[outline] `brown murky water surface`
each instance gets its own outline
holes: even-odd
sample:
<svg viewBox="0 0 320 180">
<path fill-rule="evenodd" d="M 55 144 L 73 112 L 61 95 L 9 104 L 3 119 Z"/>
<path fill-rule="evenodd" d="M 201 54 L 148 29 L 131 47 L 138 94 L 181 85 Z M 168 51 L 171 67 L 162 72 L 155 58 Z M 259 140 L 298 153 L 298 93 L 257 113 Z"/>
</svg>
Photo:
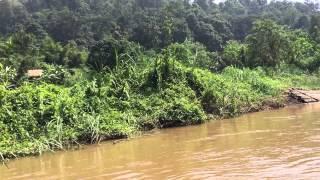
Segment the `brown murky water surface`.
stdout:
<svg viewBox="0 0 320 180">
<path fill-rule="evenodd" d="M 199 126 L 163 130 L 154 132 L 144 136 L 116 144 L 108 143 L 86 147 L 82 150 L 66 152 L 48 153 L 40 157 L 31 157 L 12 161 L 8 164 L 9 170 L 4 166 L 0 166 L 0 179 L 211 179 L 221 178 L 226 179 L 255 179 L 268 178 L 291 179 L 320 179 L 320 104 L 294 106 L 279 110 L 249 114 L 235 119 L 216 121 Z"/>
</svg>

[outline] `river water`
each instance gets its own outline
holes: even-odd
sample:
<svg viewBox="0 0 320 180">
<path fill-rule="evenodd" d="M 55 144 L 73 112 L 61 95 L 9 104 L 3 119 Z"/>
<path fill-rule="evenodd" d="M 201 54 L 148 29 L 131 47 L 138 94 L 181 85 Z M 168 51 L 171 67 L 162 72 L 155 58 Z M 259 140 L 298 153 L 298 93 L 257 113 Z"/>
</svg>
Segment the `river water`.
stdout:
<svg viewBox="0 0 320 180">
<path fill-rule="evenodd" d="M 308 105 L 297 105 L 278 110 L 248 114 L 234 119 L 213 121 L 204 125 L 155 131 L 134 139 L 114 144 L 110 142 L 86 147 L 82 150 L 52 153 L 47 153 L 39 157 L 30 157 L 12 161 L 8 164 L 8 168 L 0 165 L 0 179 L 211 179 L 259 179 L 263 178 L 294 179 L 320 179 L 320 104 L 312 104 Z"/>
</svg>

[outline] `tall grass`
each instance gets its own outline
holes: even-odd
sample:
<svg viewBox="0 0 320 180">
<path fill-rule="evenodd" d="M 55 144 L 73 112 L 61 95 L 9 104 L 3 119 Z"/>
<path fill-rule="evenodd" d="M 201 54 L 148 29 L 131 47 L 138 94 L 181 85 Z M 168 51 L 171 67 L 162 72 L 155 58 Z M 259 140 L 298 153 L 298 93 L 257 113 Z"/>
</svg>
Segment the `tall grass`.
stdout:
<svg viewBox="0 0 320 180">
<path fill-rule="evenodd" d="M 192 58 L 194 62 L 179 60 L 177 54 L 171 51 L 164 52 L 151 57 L 141 57 L 141 61 L 137 61 L 128 55 L 122 54 L 117 55 L 117 68 L 105 70 L 101 72 L 87 72 L 83 70 L 77 70 L 73 76 L 68 76 L 61 82 L 55 83 L 49 79 L 41 79 L 33 83 L 27 82 L 22 83 L 18 88 L 9 90 L 4 82 L 0 82 L 0 159 L 4 159 L 33 154 L 40 154 L 46 151 L 68 148 L 69 144 L 88 143 L 98 143 L 103 140 L 117 138 L 127 137 L 138 131 L 160 128 L 198 124 L 207 121 L 210 114 L 216 117 L 230 117 L 262 107 L 264 101 L 271 99 L 278 102 L 283 91 L 289 87 L 299 87 L 316 89 L 320 87 L 319 78 L 313 75 L 283 73 L 266 71 L 260 68 L 254 69 L 228 67 L 219 73 L 200 66 L 203 61 L 199 60 L 198 54 Z M 205 55 L 206 61 L 210 59 L 210 54 Z M 179 54 L 179 58 L 186 57 Z"/>
</svg>

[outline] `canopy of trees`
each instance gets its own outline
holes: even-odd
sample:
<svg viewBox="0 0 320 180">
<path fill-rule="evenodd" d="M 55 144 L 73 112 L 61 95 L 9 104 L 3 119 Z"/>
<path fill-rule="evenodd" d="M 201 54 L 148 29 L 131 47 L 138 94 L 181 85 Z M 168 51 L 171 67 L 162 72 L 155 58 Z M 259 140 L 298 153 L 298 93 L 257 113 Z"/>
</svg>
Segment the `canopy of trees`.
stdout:
<svg viewBox="0 0 320 180">
<path fill-rule="evenodd" d="M 210 52 L 216 52 L 221 55 L 220 68 L 231 65 L 252 67 L 261 66 L 275 67 L 285 61 L 298 64 L 297 61 L 304 61 L 306 55 L 311 53 L 298 53 L 292 49 L 301 46 L 293 44 L 303 41 L 294 40 L 296 35 L 305 32 L 303 39 L 309 45 L 307 49 L 317 49 L 316 43 L 320 42 L 320 25 L 319 4 L 308 0 L 304 3 L 300 3 L 272 1 L 268 4 L 266 0 L 230 0 L 217 4 L 210 0 L 197 0 L 193 1 L 183 0 L 52 0 L 48 1 L 34 0 L 1 0 L 0 5 L 0 34 L 5 40 L 1 42 L 0 53 L 3 64 L 12 66 L 22 71 L 28 67 L 40 66 L 41 62 L 72 67 L 78 67 L 86 62 L 88 57 L 88 65 L 101 71 L 106 65 L 115 66 L 115 57 L 131 48 L 124 46 L 138 46 L 132 43 L 138 44 L 147 50 L 151 49 L 157 51 L 174 43 L 181 43 L 187 40 L 203 44 Z M 301 31 L 301 33 L 293 33 L 294 29 Z M 265 21 L 257 21 L 262 19 L 268 19 Z M 215 61 L 210 64 L 217 64 Z M 291 52 L 296 54 L 286 54 Z"/>
<path fill-rule="evenodd" d="M 196 0 L 192 2 L 187 0 L 49 0 L 45 1 L 39 0 L 2 0 L 0 3 L 0 34 L 7 36 L 18 31 L 24 31 L 35 35 L 41 37 L 48 35 L 56 41 L 63 43 L 73 40 L 79 45 L 88 47 L 93 45 L 99 41 L 109 37 L 128 39 L 139 43 L 147 48 L 161 48 L 168 45 L 173 42 L 182 42 L 187 39 L 193 39 L 205 45 L 209 50 L 221 50 L 223 45 L 230 39 L 243 40 L 249 32 L 253 25 L 253 22 L 257 19 L 271 19 L 282 25 L 286 25 L 291 28 L 298 28 L 310 31 L 313 36 L 317 36 L 319 23 L 318 10 L 319 5 L 307 0 L 305 3 L 282 2 L 274 1 L 268 4 L 266 0 L 227 0 L 223 3 L 217 4 L 210 0 Z"/>
</svg>

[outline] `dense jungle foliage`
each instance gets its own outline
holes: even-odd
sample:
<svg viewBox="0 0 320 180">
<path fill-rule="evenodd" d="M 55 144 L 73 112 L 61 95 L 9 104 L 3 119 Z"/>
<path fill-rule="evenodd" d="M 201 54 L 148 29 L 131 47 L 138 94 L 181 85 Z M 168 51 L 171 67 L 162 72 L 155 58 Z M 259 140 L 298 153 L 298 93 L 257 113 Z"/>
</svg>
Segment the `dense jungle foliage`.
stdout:
<svg viewBox="0 0 320 180">
<path fill-rule="evenodd" d="M 320 87 L 319 69 L 320 65 L 320 21 L 319 4 L 311 1 L 300 3 L 259 0 L 228 0 L 218 4 L 208 0 L 16 0 L 0 0 L 0 159 L 35 154 L 50 150 L 66 148 L 70 145 L 81 143 L 94 143 L 108 139 L 126 137 L 136 132 L 158 128 L 199 124 L 211 118 L 231 117 L 246 112 L 257 111 L 266 104 L 279 106 L 283 103 L 282 93 L 289 87 L 295 87 L 316 89 Z M 44 74 L 39 78 L 29 78 L 24 74 L 31 69 L 44 69 Z"/>
</svg>

